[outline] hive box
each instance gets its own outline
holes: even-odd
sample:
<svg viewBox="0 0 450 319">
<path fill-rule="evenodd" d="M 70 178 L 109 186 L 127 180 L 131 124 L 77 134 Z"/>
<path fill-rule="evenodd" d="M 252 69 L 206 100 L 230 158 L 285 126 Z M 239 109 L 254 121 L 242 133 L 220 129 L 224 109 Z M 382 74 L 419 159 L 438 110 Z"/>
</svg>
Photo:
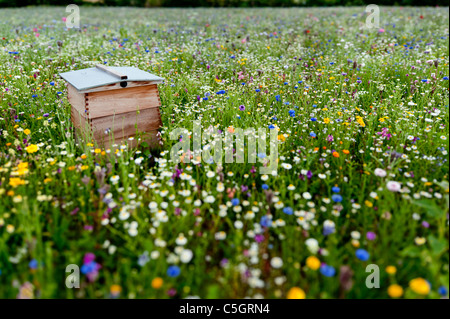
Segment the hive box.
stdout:
<svg viewBox="0 0 450 319">
<path fill-rule="evenodd" d="M 108 67 L 98 64 L 96 67 L 73 71 L 59 74 L 62 78 L 68 82 L 68 99 L 71 105 L 71 114 L 72 122 L 78 134 L 93 137 L 97 145 L 109 148 L 114 144 L 121 144 L 124 140 L 131 148 L 144 141 L 155 147 L 158 143 L 157 129 L 162 125 L 159 109 L 161 105 L 157 84 L 163 82 L 162 78 L 133 67 Z M 130 136 L 135 139 L 129 140 Z"/>
</svg>

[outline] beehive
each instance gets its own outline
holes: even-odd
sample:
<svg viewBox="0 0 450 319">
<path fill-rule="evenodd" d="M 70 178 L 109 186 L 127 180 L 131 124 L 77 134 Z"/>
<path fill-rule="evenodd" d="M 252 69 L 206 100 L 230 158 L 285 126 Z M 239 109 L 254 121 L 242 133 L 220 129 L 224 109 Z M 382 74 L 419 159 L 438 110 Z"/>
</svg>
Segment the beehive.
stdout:
<svg viewBox="0 0 450 319">
<path fill-rule="evenodd" d="M 124 140 L 131 148 L 144 141 L 151 146 L 156 146 L 158 142 L 157 129 L 162 125 L 159 109 L 161 105 L 157 84 L 163 82 L 162 78 L 133 67 L 108 67 L 98 64 L 96 67 L 73 71 L 59 74 L 62 78 L 68 82 L 68 99 L 71 105 L 71 114 L 72 122 L 78 134 L 92 137 L 99 146 L 109 148 L 115 144 L 120 145 Z"/>
</svg>

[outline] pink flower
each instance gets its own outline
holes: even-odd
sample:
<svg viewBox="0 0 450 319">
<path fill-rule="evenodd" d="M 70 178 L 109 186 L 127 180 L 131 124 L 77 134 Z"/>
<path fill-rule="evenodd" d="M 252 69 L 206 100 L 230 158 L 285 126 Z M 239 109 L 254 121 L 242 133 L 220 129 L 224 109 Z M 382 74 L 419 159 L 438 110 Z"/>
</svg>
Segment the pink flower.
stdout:
<svg viewBox="0 0 450 319">
<path fill-rule="evenodd" d="M 65 22 L 66 22 L 67 18 L 66 17 L 62 17 L 62 21 Z"/>
<path fill-rule="evenodd" d="M 386 31 L 382 28 L 381 28 L 377 31 L 380 33 L 384 33 Z"/>
<path fill-rule="evenodd" d="M 246 43 L 246 38 L 243 38 L 241 41 L 241 43 Z"/>
<path fill-rule="evenodd" d="M 388 190 L 394 192 L 399 192 L 401 189 L 401 184 L 395 181 L 388 181 L 386 187 L 387 185 Z"/>
<path fill-rule="evenodd" d="M 374 172 L 375 175 L 379 177 L 385 177 L 387 174 L 385 170 L 380 168 L 376 168 Z"/>
</svg>

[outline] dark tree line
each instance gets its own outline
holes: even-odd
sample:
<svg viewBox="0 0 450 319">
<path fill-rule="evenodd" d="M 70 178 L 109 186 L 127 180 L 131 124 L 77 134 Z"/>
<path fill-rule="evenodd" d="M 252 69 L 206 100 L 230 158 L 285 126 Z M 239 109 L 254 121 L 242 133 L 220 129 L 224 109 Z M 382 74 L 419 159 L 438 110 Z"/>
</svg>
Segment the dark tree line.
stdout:
<svg viewBox="0 0 450 319">
<path fill-rule="evenodd" d="M 449 6 L 450 0 L 192 0 L 188 1 L 184 0 L 94 0 L 96 3 L 86 2 L 82 0 L 0 0 L 0 7 L 18 7 L 34 5 L 65 5 L 72 4 L 116 6 L 158 7 L 260 7 L 269 6 L 280 7 L 303 6 L 352 6 L 372 4 L 383 5 L 419 6 Z"/>
</svg>

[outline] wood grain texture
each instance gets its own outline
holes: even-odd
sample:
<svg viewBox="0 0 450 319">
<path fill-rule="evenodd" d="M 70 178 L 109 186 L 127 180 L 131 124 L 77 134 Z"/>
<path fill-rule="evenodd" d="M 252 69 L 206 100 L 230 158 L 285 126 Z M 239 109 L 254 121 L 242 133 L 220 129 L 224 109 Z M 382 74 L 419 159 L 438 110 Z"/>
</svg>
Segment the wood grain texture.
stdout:
<svg viewBox="0 0 450 319">
<path fill-rule="evenodd" d="M 130 88 L 144 86 L 155 85 L 161 82 L 162 81 L 127 81 L 127 86 L 126 88 L 120 87 L 120 83 L 116 83 L 93 88 L 80 91 L 82 93 L 87 93 L 100 92 L 114 90 L 123 90 L 127 88 Z"/>
<path fill-rule="evenodd" d="M 113 138 L 102 139 L 104 140 L 98 141 L 96 140 L 97 145 L 105 148 L 106 149 L 114 149 L 119 147 L 123 144 L 128 146 L 128 148 L 133 148 L 144 142 L 148 144 L 150 148 L 156 148 L 159 144 L 159 138 L 157 135 L 158 131 L 157 130 L 151 131 L 144 134 L 140 136 L 140 141 L 137 136 L 132 136 L 125 137 L 112 139 Z M 130 141 L 129 138 L 134 137 L 134 139 Z"/>
<path fill-rule="evenodd" d="M 151 108 L 135 112 L 131 112 L 91 119 L 91 124 L 95 139 L 101 139 L 112 135 L 117 138 L 132 136 L 136 135 L 136 130 L 139 132 L 147 132 L 157 130 L 162 124 L 158 108 Z"/>
<path fill-rule="evenodd" d="M 128 78 L 127 75 L 121 73 L 113 69 L 112 69 L 100 64 L 97 64 L 96 67 L 97 68 L 120 79 L 124 80 Z"/>
<path fill-rule="evenodd" d="M 85 93 L 81 93 L 74 87 L 70 84 L 68 84 L 68 100 L 72 107 L 76 109 L 81 115 L 87 118 L 87 115 L 85 101 Z"/>
<path fill-rule="evenodd" d="M 75 107 L 71 107 L 71 116 L 72 122 L 75 128 L 82 129 L 80 128 L 85 129 L 86 127 L 90 127 L 89 122 Z"/>
<path fill-rule="evenodd" d="M 155 108 L 161 105 L 158 92 L 156 85 L 146 86 L 129 88 L 107 91 L 90 93 L 86 93 L 86 102 L 89 112 L 89 118 L 93 119 L 99 117 L 113 115 L 151 108 Z"/>
</svg>

